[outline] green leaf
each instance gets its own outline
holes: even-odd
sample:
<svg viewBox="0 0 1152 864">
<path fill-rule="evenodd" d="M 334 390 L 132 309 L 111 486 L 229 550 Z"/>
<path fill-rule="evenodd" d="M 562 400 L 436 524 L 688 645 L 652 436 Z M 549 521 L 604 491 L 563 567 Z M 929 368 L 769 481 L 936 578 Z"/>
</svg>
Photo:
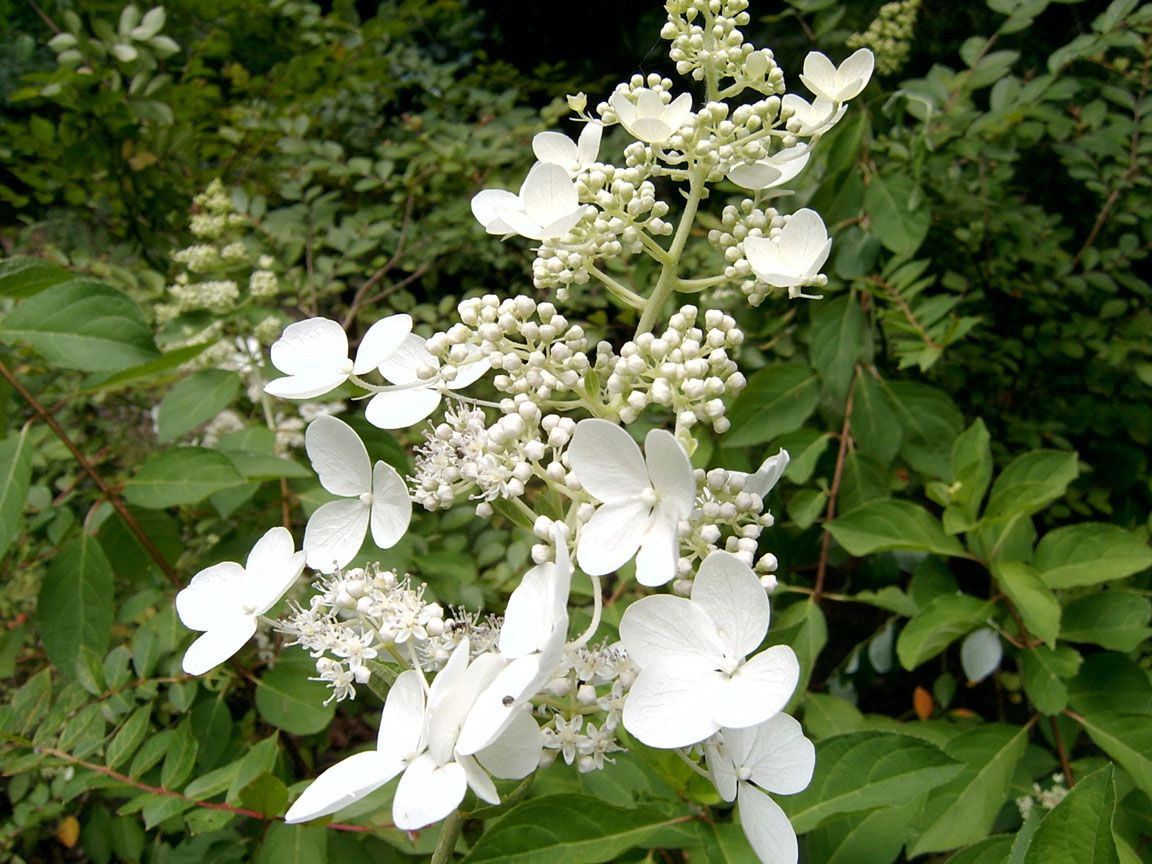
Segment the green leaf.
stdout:
<svg viewBox="0 0 1152 864">
<path fill-rule="evenodd" d="M 994 610 L 995 604 L 965 594 L 950 594 L 936 597 L 911 619 L 904 627 L 897 640 L 897 656 L 904 669 L 911 670 L 945 650 L 950 644 L 985 623 Z"/>
<path fill-rule="evenodd" d="M 230 404 L 240 390 L 241 380 L 237 373 L 218 369 L 209 369 L 197 372 L 180 382 L 165 395 L 158 408 L 158 440 L 163 443 L 170 442 L 215 417 Z"/>
<path fill-rule="evenodd" d="M 849 294 L 822 302 L 813 308 L 809 339 L 810 361 L 827 388 L 839 402 L 844 400 L 852 379 L 854 367 L 865 345 L 865 320 L 857 300 Z"/>
<path fill-rule="evenodd" d="M 1069 702 L 1075 710 L 1083 714 L 1126 713 L 1139 713 L 1152 714 L 1152 682 L 1147 671 L 1128 658 L 1112 652 L 1102 652 L 1086 657 L 1076 677 L 1069 682 Z"/>
<path fill-rule="evenodd" d="M 995 480 L 983 518 L 985 522 L 1029 515 L 1037 512 L 1063 495 L 1067 485 L 1078 475 L 1078 464 L 1076 454 L 1062 451 L 1039 450 L 1024 454 L 1013 460 Z"/>
<path fill-rule="evenodd" d="M 113 573 L 98 541 L 90 535 L 82 534 L 63 547 L 50 561 L 39 595 L 38 608 L 41 633 L 49 660 L 65 675 L 73 676 L 82 645 L 101 656 L 107 651 L 115 613 Z"/>
<path fill-rule="evenodd" d="M 271 771 L 274 767 L 278 753 L 278 736 L 274 734 L 251 747 L 248 751 L 239 761 L 236 773 L 232 780 L 225 799 L 231 801 L 238 800 L 242 790 L 254 780 L 261 775 Z"/>
<path fill-rule="evenodd" d="M 963 428 L 963 417 L 951 398 L 941 390 L 917 382 L 901 381 L 886 384 L 889 394 L 892 398 L 903 433 L 899 454 L 914 470 L 941 479 L 950 473 L 951 447 Z"/>
<path fill-rule="evenodd" d="M 740 447 L 768 442 L 779 435 L 799 429 L 816 408 L 820 387 L 818 376 L 809 368 L 795 364 L 782 364 L 765 367 L 751 376 L 746 387 L 735 400 L 727 415 L 732 425 L 725 439 L 725 446 Z"/>
<path fill-rule="evenodd" d="M 18 299 L 29 297 L 55 285 L 72 280 L 74 276 L 66 269 L 42 259 L 27 257 L 16 257 L 0 261 L 0 296 Z"/>
<path fill-rule="evenodd" d="M 871 864 L 889 864 L 896 859 L 902 846 L 917 822 L 924 805 L 924 796 L 919 796 L 904 805 L 838 815 L 829 819 L 804 836 L 803 845 L 807 852 L 806 860 L 823 864 L 857 864 L 862 861 Z"/>
<path fill-rule="evenodd" d="M 899 451 L 903 437 L 903 428 L 897 417 L 897 412 L 891 394 L 879 381 L 865 370 L 858 375 L 853 392 L 853 412 L 851 416 L 851 432 L 858 449 L 883 465 L 888 465 Z"/>
<path fill-rule="evenodd" d="M 1152 615 L 1152 602 L 1147 597 L 1127 591 L 1111 590 L 1106 592 L 1089 595 L 1073 601 L 1064 609 L 1061 637 L 1069 641 L 1095 644 L 1108 649 L 1124 652 L 1132 651 L 1152 635 L 1152 629 L 1148 625 Z"/>
<path fill-rule="evenodd" d="M 1131 533 L 1117 526 L 1104 523 L 1083 523 L 1056 529 L 1046 534 L 1036 548 L 1034 566 L 1043 581 L 1051 588 L 1065 588 L 1090 585 L 1124 578 L 1152 566 L 1152 548 Z"/>
<path fill-rule="evenodd" d="M 987 839 L 961 850 L 949 858 L 947 864 L 1004 864 L 1012 846 L 1012 836 L 997 835 Z"/>
<path fill-rule="evenodd" d="M 52 701 L 52 676 L 50 668 L 44 668 L 26 681 L 11 698 L 10 711 L 2 727 L 4 731 L 8 731 L 18 735 L 25 735 L 35 728 L 43 719 Z"/>
<path fill-rule="evenodd" d="M 885 178 L 878 173 L 873 173 L 864 194 L 864 207 L 869 217 L 869 228 L 886 248 L 899 255 L 911 256 L 925 239 L 931 223 L 931 212 L 924 202 L 924 195 L 912 179 L 902 175 L 896 175 Z M 913 201 L 921 202 L 914 208 L 910 206 Z"/>
<path fill-rule="evenodd" d="M 819 605 L 808 601 L 802 601 L 793 604 L 776 614 L 767 640 L 768 645 L 786 644 L 793 648 L 800 666 L 800 678 L 790 704 L 795 704 L 803 695 L 807 687 L 807 683 L 820 653 L 828 642 L 828 629 L 825 617 Z"/>
<path fill-rule="evenodd" d="M 168 747 L 174 733 L 174 729 L 164 729 L 150 736 L 143 744 L 135 754 L 127 773 L 131 778 L 138 778 L 160 763 L 167 753 Z"/>
<path fill-rule="evenodd" d="M 1131 777 L 1144 793 L 1152 797 L 1152 725 L 1147 714 L 1109 713 L 1079 715 L 1077 719 L 1096 745 L 1121 766 Z"/>
<path fill-rule="evenodd" d="M 999 586 L 1013 603 L 1031 634 L 1045 642 L 1049 647 L 1053 647 L 1060 632 L 1061 620 L 1061 609 L 1058 599 L 1036 574 L 1032 567 L 1021 562 L 993 560 L 991 568 Z"/>
<path fill-rule="evenodd" d="M 1115 791 L 1112 765 L 1108 765 L 1080 779 L 1057 806 L 1043 818 L 1032 837 L 1022 864 L 1118 864 L 1119 858 L 1112 828 L 1112 823 L 1115 810 Z"/>
<path fill-rule="evenodd" d="M 153 382 L 166 376 L 173 377 L 178 369 L 201 354 L 215 343 L 205 342 L 170 350 L 145 363 L 110 374 L 95 374 L 88 377 L 78 395 L 88 395 L 111 392 L 146 381 Z"/>
<path fill-rule="evenodd" d="M 734 823 L 707 822 L 698 824 L 705 837 L 704 848 L 708 864 L 761 864 L 760 859 L 751 848 L 742 828 Z"/>
<path fill-rule="evenodd" d="M 861 731 L 865 724 L 865 718 L 856 706 L 844 699 L 831 695 L 809 691 L 803 694 L 803 722 L 805 733 L 816 740 L 847 732 Z"/>
<path fill-rule="evenodd" d="M 151 457 L 125 485 L 125 498 L 129 503 L 143 508 L 158 509 L 199 502 L 216 492 L 242 484 L 244 480 L 228 458 L 219 452 L 200 447 L 181 447 L 159 452 Z"/>
<path fill-rule="evenodd" d="M 1028 732 L 1025 728 L 996 724 L 986 724 L 963 732 L 946 742 L 942 748 L 946 754 L 963 762 L 965 767 L 953 780 L 931 792 L 926 806 L 922 834 L 908 847 L 909 858 L 928 852 L 942 852 L 975 842 L 987 836 L 1003 803 L 1010 797 L 1012 778 L 1017 764 L 1024 754 L 1028 743 Z"/>
<path fill-rule="evenodd" d="M 893 499 L 878 499 L 864 504 L 840 516 L 825 526 L 833 537 L 846 551 L 859 558 L 881 551 L 920 551 L 952 556 L 964 556 L 964 549 L 957 539 L 945 533 L 939 522 L 927 511 L 912 502 Z"/>
<path fill-rule="evenodd" d="M 1082 661 L 1080 655 L 1071 648 L 1060 646 L 1053 650 L 1043 645 L 1021 652 L 1020 663 L 1023 685 L 1028 696 L 1039 712 L 1052 716 L 1059 713 L 1068 705 L 1068 689 L 1064 681 L 1075 676 Z"/>
<path fill-rule="evenodd" d="M 116 769 L 135 753 L 148 735 L 151 713 L 151 704 L 136 709 L 113 736 L 106 747 L 105 760 L 109 768 Z"/>
<path fill-rule="evenodd" d="M 265 773 L 260 775 L 242 789 L 239 795 L 240 804 L 245 808 L 257 811 L 267 816 L 274 816 L 282 814 L 287 806 L 288 798 L 288 790 L 283 781 L 271 774 Z"/>
<path fill-rule="evenodd" d="M 256 707 L 263 719 L 280 729 L 295 735 L 313 734 L 326 728 L 335 713 L 335 701 L 324 703 L 331 695 L 330 690 L 321 682 L 307 680 L 315 674 L 315 664 L 306 657 L 282 657 L 275 667 L 266 673 L 258 683 L 256 694 Z"/>
<path fill-rule="evenodd" d="M 28 344 L 56 366 L 87 371 L 116 371 L 148 361 L 158 355 L 149 329 L 135 303 L 125 295 L 110 286 L 91 280 L 75 279 L 49 287 L 17 305 L 0 326 L 0 335 Z"/>
<path fill-rule="evenodd" d="M 279 822 L 271 822 L 259 850 L 255 857 L 255 864 L 325 864 L 328 860 L 327 837 L 328 830 L 323 827 L 311 827 L 300 825 L 289 825 Z"/>
<path fill-rule="evenodd" d="M 464 861 L 468 864 L 495 862 L 502 864 L 594 864 L 611 861 L 627 849 L 644 845 L 646 839 L 662 828 L 678 820 L 651 806 L 626 809 L 613 806 L 593 798 L 575 795 L 551 795 L 519 803 L 482 835 Z"/>
<path fill-rule="evenodd" d="M 0 560 L 7 553 L 8 549 L 21 532 L 23 515 L 30 485 L 32 449 L 26 429 L 18 435 L 9 437 L 0 442 Z"/>
<path fill-rule="evenodd" d="M 961 765 L 930 743 L 911 736 L 886 732 L 854 732 L 825 739 L 817 743 L 816 771 L 809 787 L 799 794 L 777 800 L 788 814 L 797 833 L 805 833 L 835 815 L 873 808 L 906 804 L 930 789 L 948 782 L 961 770 Z"/>
<path fill-rule="evenodd" d="M 161 785 L 166 788 L 176 788 L 185 783 L 191 775 L 195 767 L 198 750 L 198 743 L 192 731 L 190 720 L 186 719 L 177 726 L 172 735 L 161 772 Z"/>
<path fill-rule="evenodd" d="M 950 509 L 958 514 L 951 519 L 957 524 L 949 525 L 949 516 L 945 515 L 945 525 L 949 533 L 958 533 L 969 528 L 976 522 L 982 500 L 991 480 L 993 468 L 989 434 L 982 420 L 978 419 L 957 438 L 952 446 L 951 467 Z"/>
</svg>

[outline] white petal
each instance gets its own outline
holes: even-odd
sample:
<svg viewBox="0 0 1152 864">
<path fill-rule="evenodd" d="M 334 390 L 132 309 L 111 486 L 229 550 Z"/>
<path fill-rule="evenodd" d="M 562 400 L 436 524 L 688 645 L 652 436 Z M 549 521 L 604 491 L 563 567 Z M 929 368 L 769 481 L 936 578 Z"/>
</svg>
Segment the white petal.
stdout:
<svg viewBox="0 0 1152 864">
<path fill-rule="evenodd" d="M 635 91 L 636 99 L 636 109 L 638 119 L 662 119 L 666 109 L 660 94 L 650 88 L 642 88 Z"/>
<path fill-rule="evenodd" d="M 800 274 L 793 272 L 792 261 L 785 261 L 780 243 L 776 240 L 763 237 L 748 237 L 742 242 L 745 256 L 753 270 L 759 279 L 769 285 L 786 288 L 798 285 L 802 281 Z"/>
<path fill-rule="evenodd" d="M 406 486 L 403 479 L 393 467 L 382 461 L 377 461 L 373 473 L 372 496 L 370 527 L 374 543 L 382 549 L 392 548 L 404 535 L 410 523 L 412 512 L 412 503 Z"/>
<path fill-rule="evenodd" d="M 581 168 L 588 167 L 597 160 L 602 138 L 603 126 L 599 121 L 591 121 L 586 124 L 579 136 L 577 148 L 578 152 L 577 161 Z"/>
<path fill-rule="evenodd" d="M 540 132 L 533 138 L 532 147 L 534 154 L 540 162 L 556 164 L 562 167 L 567 171 L 578 159 L 577 145 L 564 134 L 553 131 Z"/>
<path fill-rule="evenodd" d="M 457 756 L 456 761 L 465 772 L 468 787 L 482 800 L 495 806 L 501 803 L 499 794 L 491 778 L 473 756 Z"/>
<path fill-rule="evenodd" d="M 269 610 L 295 583 L 305 567 L 305 553 L 295 551 L 295 543 L 289 531 L 282 527 L 275 527 L 266 532 L 253 548 L 246 561 L 246 576 L 243 586 L 243 594 L 247 605 L 251 607 L 253 614 L 260 615 Z"/>
<path fill-rule="evenodd" d="M 331 415 L 321 415 L 311 422 L 305 433 L 306 450 L 322 486 L 331 493 L 342 496 L 356 496 L 371 491 L 371 465 L 366 448 L 356 432 L 347 424 Z"/>
<path fill-rule="evenodd" d="M 313 318 L 289 325 L 270 349 L 271 361 L 276 368 L 289 375 L 305 375 L 321 371 L 335 372 L 348 360 L 348 345 L 346 332 L 337 322 L 323 318 Z"/>
<path fill-rule="evenodd" d="M 413 757 L 420 750 L 423 733 L 425 708 L 425 697 L 423 681 L 420 673 L 415 670 L 407 670 L 399 675 L 388 692 L 380 723 L 377 746 L 378 751 L 394 754 L 405 759 Z"/>
<path fill-rule="evenodd" d="M 799 665 L 794 653 L 789 646 L 777 645 L 767 649 L 740 666 L 732 676 L 714 694 L 710 709 L 718 726 L 741 728 L 761 723 L 781 710 L 794 692 L 799 679 Z"/>
<path fill-rule="evenodd" d="M 506 665 L 506 661 L 495 654 L 487 653 L 476 657 L 452 686 L 443 686 L 430 693 L 426 733 L 429 754 L 440 763 L 449 762 L 456 747 L 460 732 L 469 713 L 481 693 Z"/>
<path fill-rule="evenodd" d="M 377 428 L 386 429 L 395 429 L 406 428 L 423 420 L 433 413 L 440 404 L 442 397 L 438 389 L 423 387 L 406 390 L 378 393 L 368 403 L 365 410 L 365 419 Z"/>
<path fill-rule="evenodd" d="M 798 846 L 795 832 L 783 810 L 767 795 L 746 783 L 741 783 L 738 796 L 738 808 L 742 827 L 750 845 L 763 864 L 796 864 L 798 857 Z"/>
<path fill-rule="evenodd" d="M 521 193 L 524 204 L 524 210 L 528 217 L 542 225 L 547 225 L 561 217 L 571 213 L 580 205 L 576 188 L 567 171 L 558 165 L 547 163 L 536 163 L 528 174 Z"/>
<path fill-rule="evenodd" d="M 809 90 L 816 96 L 836 100 L 839 87 L 837 71 L 836 67 L 828 57 L 819 52 L 810 52 L 805 58 L 800 79 Z"/>
<path fill-rule="evenodd" d="M 751 780 L 766 791 L 779 794 L 795 794 L 806 788 L 811 781 L 815 764 L 815 750 L 813 744 L 804 735 L 799 722 L 789 715 L 780 713 L 751 729 L 741 731 L 752 734 L 753 740 L 748 758 L 740 761 L 751 770 Z"/>
<path fill-rule="evenodd" d="M 777 454 L 766 459 L 755 473 L 749 476 L 744 485 L 744 491 L 757 495 L 763 499 L 773 489 L 785 472 L 790 462 L 790 454 L 785 449 L 780 449 Z"/>
<path fill-rule="evenodd" d="M 505 730 L 496 741 L 476 754 L 477 760 L 496 777 L 503 779 L 520 779 L 532 773 L 539 765 L 543 739 L 539 727 L 528 709 L 519 708 Z"/>
<path fill-rule="evenodd" d="M 875 61 L 872 51 L 866 48 L 860 48 L 846 59 L 840 66 L 838 70 L 838 80 L 843 83 L 839 96 L 841 101 L 852 99 L 860 93 L 867 85 L 873 73 Z"/>
<path fill-rule="evenodd" d="M 398 785 L 393 804 L 393 820 L 396 827 L 402 830 L 416 830 L 443 819 L 458 807 L 464 796 L 467 786 L 466 774 L 461 766 L 453 761 L 439 767 L 426 753 L 413 761 L 404 772 Z"/>
<path fill-rule="evenodd" d="M 390 354 L 379 365 L 380 373 L 393 384 L 413 384 L 420 381 L 419 371 L 423 367 L 439 368 L 439 360 L 426 348 L 426 340 L 415 334 L 408 334 Z"/>
<path fill-rule="evenodd" d="M 741 187 L 752 190 L 759 190 L 771 187 L 782 180 L 783 172 L 778 166 L 773 165 L 766 161 L 736 164 L 728 173 L 727 177 L 730 181 Z"/>
<path fill-rule="evenodd" d="M 481 356 L 479 350 L 474 346 L 470 346 L 470 358 L 456 366 L 457 373 L 452 382 L 445 384 L 449 389 L 456 390 L 465 388 L 480 379 L 490 370 L 491 366 L 487 356 Z"/>
<path fill-rule="evenodd" d="M 639 447 L 627 432 L 617 425 L 602 419 L 584 419 L 577 423 L 567 451 L 569 464 L 583 488 L 598 500 L 606 503 L 639 496 L 650 487 L 649 471 Z"/>
<path fill-rule="evenodd" d="M 714 668 L 718 668 L 722 658 L 723 645 L 715 631 L 716 626 L 702 607 L 685 598 L 668 595 L 653 595 L 636 600 L 624 612 L 619 627 L 621 643 L 633 661 L 642 669 L 663 661 L 688 657 L 708 663 Z"/>
<path fill-rule="evenodd" d="M 363 375 L 379 367 L 399 346 L 410 333 L 412 320 L 408 314 L 397 314 L 382 319 L 374 323 L 365 333 L 358 347 L 353 372 L 358 375 Z"/>
<path fill-rule="evenodd" d="M 636 579 L 639 584 L 650 587 L 663 585 L 672 580 L 676 574 L 676 568 L 680 549 L 678 528 L 679 516 L 675 503 L 662 500 L 650 516 L 648 527 L 643 536 L 636 559 Z"/>
<path fill-rule="evenodd" d="M 306 526 L 303 545 L 307 555 L 307 566 L 324 573 L 331 573 L 337 568 L 346 566 L 359 552 L 368 528 L 370 508 L 358 499 L 347 499 L 324 504 L 314 512 Z"/>
<path fill-rule="evenodd" d="M 538 233 L 539 236 L 533 239 L 548 240 L 563 237 L 584 217 L 585 207 L 579 205 L 572 210 L 566 212 L 557 218 L 542 225 Z"/>
<path fill-rule="evenodd" d="M 187 674 L 194 675 L 202 674 L 231 658 L 256 632 L 256 618 L 251 615 L 232 615 L 225 617 L 219 614 L 213 628 L 202 634 L 187 650 L 183 658 L 182 667 Z"/>
<path fill-rule="evenodd" d="M 510 209 L 515 210 L 520 209 L 520 200 L 517 195 L 506 190 L 496 189 L 490 189 L 479 192 L 472 198 L 471 205 L 472 212 L 476 218 L 489 232 L 498 234 L 507 233 L 506 227 L 500 218 L 502 212 Z"/>
<path fill-rule="evenodd" d="M 721 730 L 724 745 L 723 749 L 715 735 L 704 742 L 703 747 L 710 776 L 718 792 L 723 799 L 730 802 L 735 800 L 737 793 L 737 783 L 738 779 L 733 761 L 727 754 L 728 737 L 725 730 Z"/>
<path fill-rule="evenodd" d="M 827 259 L 831 246 L 831 242 L 821 218 L 814 210 L 804 208 L 792 215 L 779 235 L 782 256 L 787 260 L 794 262 L 795 270 L 807 276 L 815 275 Z"/>
<path fill-rule="evenodd" d="M 690 93 L 685 92 L 672 101 L 664 110 L 662 119 L 671 127 L 672 131 L 676 131 L 683 125 L 691 111 L 691 97 Z"/>
<path fill-rule="evenodd" d="M 230 607 L 238 610 L 237 594 L 246 574 L 244 568 L 236 562 L 221 562 L 198 572 L 186 587 L 176 595 L 176 608 L 181 622 L 190 629 L 200 631 L 208 630 L 217 623 L 222 612 Z"/>
<path fill-rule="evenodd" d="M 502 215 L 503 222 L 508 226 L 510 233 L 514 233 L 529 239 L 540 240 L 544 239 L 544 228 L 539 220 L 534 218 L 521 209 L 517 211 L 505 211 Z"/>
<path fill-rule="evenodd" d="M 630 123 L 625 124 L 626 128 L 639 140 L 650 143 L 660 143 L 670 137 L 675 130 L 667 123 L 663 119 L 655 118 L 640 117 Z"/>
<path fill-rule="evenodd" d="M 554 616 L 555 564 L 548 562 L 530 569 L 508 599 L 504 621 L 500 631 L 499 642 L 500 654 L 509 659 L 514 659 L 542 649 L 552 634 L 556 622 Z"/>
<path fill-rule="evenodd" d="M 348 377 L 344 371 L 332 370 L 322 367 L 309 373 L 276 379 L 267 383 L 264 388 L 266 393 L 280 398 L 297 399 L 309 399 L 324 395 L 344 383 Z"/>
<path fill-rule="evenodd" d="M 577 546 L 577 559 L 582 570 L 589 575 L 603 575 L 609 573 L 623 565 L 635 555 L 649 523 L 651 509 L 639 499 L 627 499 L 602 505 L 595 512 L 590 520 L 582 527 Z"/>
<path fill-rule="evenodd" d="M 623 125 L 627 128 L 630 122 L 635 120 L 637 116 L 636 106 L 623 92 L 615 91 L 609 98 L 609 104 Z"/>
<path fill-rule="evenodd" d="M 554 650 L 543 654 L 532 654 L 515 659 L 505 667 L 477 697 L 463 723 L 455 747 L 457 754 L 472 755 L 490 746 L 509 726 L 522 711 L 526 701 L 534 696 L 553 675 L 561 658 L 561 651 Z"/>
<path fill-rule="evenodd" d="M 647 434 L 644 447 L 646 467 L 652 486 L 659 495 L 661 502 L 670 502 L 675 505 L 678 518 L 685 519 L 690 515 L 694 505 L 696 488 L 693 472 L 688 456 L 672 434 L 662 429 L 653 429 Z"/>
<path fill-rule="evenodd" d="M 758 578 L 748 566 L 733 554 L 719 550 L 711 553 L 701 564 L 691 590 L 691 600 L 706 611 L 727 647 L 726 653 L 733 658 L 745 657 L 757 648 L 767 633 L 770 617 L 768 597 Z"/>
<path fill-rule="evenodd" d="M 623 724 L 632 735 L 649 746 L 664 749 L 690 746 L 703 740 L 718 730 L 719 726 L 712 717 L 711 705 L 713 694 L 727 676 L 695 658 L 677 657 L 673 660 L 642 668 L 626 698 L 623 713 Z"/>
<path fill-rule="evenodd" d="M 287 823 L 304 822 L 334 813 L 354 803 L 394 778 L 404 768 L 404 762 L 373 750 L 355 754 L 330 767 L 316 778 L 293 804 L 284 817 Z"/>
</svg>

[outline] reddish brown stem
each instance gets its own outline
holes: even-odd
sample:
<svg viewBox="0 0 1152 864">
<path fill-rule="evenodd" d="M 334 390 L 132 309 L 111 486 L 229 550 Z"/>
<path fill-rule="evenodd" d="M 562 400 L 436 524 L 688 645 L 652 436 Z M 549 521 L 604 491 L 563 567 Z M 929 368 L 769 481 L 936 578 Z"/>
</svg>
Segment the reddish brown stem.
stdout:
<svg viewBox="0 0 1152 864">
<path fill-rule="evenodd" d="M 1064 775 L 1067 786 L 1071 789 L 1075 782 L 1068 752 L 1064 743 L 1057 718 L 1050 715 L 1049 720 L 1050 727 L 1056 747 L 1062 771 Z"/>
<path fill-rule="evenodd" d="M 839 446 L 824 522 L 826 526 L 835 516 L 838 496 L 848 451 L 851 445 L 851 420 L 854 404 L 854 388 L 860 372 L 860 368 L 858 364 L 854 369 L 845 402 L 844 417 L 840 434 Z M 832 537 L 825 526 L 823 533 L 815 580 L 811 597 L 812 602 L 819 605 L 824 587 Z"/>
</svg>

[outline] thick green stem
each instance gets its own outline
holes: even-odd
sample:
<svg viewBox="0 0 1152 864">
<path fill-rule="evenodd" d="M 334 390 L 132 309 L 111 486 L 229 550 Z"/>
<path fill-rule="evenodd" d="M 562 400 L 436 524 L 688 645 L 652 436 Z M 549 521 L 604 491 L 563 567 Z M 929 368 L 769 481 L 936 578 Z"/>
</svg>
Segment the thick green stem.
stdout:
<svg viewBox="0 0 1152 864">
<path fill-rule="evenodd" d="M 697 164 L 692 169 L 689 175 L 689 192 L 682 216 L 668 253 L 669 259 L 663 266 L 654 290 L 647 300 L 636 332 L 637 336 L 652 330 L 668 298 L 674 291 L 679 281 L 679 264 L 694 223 L 696 213 L 704 191 L 706 170 Z"/>
<path fill-rule="evenodd" d="M 451 861 L 453 853 L 465 819 L 459 810 L 455 810 L 444 820 L 440 836 L 431 859 L 431 864 L 447 864 Z"/>
</svg>

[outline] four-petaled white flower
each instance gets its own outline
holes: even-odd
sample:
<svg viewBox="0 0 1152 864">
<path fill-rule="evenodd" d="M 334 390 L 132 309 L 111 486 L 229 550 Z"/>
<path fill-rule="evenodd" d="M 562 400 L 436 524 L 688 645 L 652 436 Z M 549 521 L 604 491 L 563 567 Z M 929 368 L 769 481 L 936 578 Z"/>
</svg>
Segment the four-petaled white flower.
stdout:
<svg viewBox="0 0 1152 864">
<path fill-rule="evenodd" d="M 703 744 L 709 771 L 719 793 L 727 801 L 736 801 L 742 826 L 751 846 L 763 864 L 795 864 L 798 858 L 796 835 L 786 814 L 766 793 L 795 794 L 806 788 L 811 781 L 815 764 L 815 748 L 803 734 L 800 724 L 788 714 L 777 714 L 758 726 L 742 729 L 724 729 Z"/>
<path fill-rule="evenodd" d="M 456 390 L 473 384 L 491 368 L 488 361 L 473 345 L 463 349 L 471 354 L 468 360 L 452 367 L 454 374 L 453 380 L 444 380 L 439 359 L 427 349 L 425 340 L 415 335 L 409 335 L 400 345 L 379 367 L 381 374 L 398 388 L 376 394 L 368 403 L 365 410 L 365 418 L 378 428 L 389 429 L 406 428 L 428 417 L 441 403 L 444 388 Z"/>
<path fill-rule="evenodd" d="M 779 151 L 766 159 L 736 165 L 728 172 L 727 177 L 730 181 L 744 188 L 752 190 L 762 190 L 781 186 L 796 177 L 806 165 L 810 156 L 810 148 L 805 144 L 799 144 Z"/>
<path fill-rule="evenodd" d="M 843 103 L 860 94 L 868 83 L 873 73 L 875 62 L 873 52 L 866 48 L 860 48 L 847 58 L 840 66 L 836 67 L 828 57 L 819 52 L 810 52 L 805 58 L 803 72 L 799 77 L 802 83 L 816 96 L 835 103 Z"/>
<path fill-rule="evenodd" d="M 569 621 L 567 607 L 571 578 L 571 568 L 565 534 L 558 529 L 554 532 L 555 562 L 542 563 L 528 571 L 509 599 L 498 643 L 500 655 L 510 662 L 479 695 L 461 730 L 457 746 L 457 753 L 469 755 L 484 749 L 500 736 L 525 705 L 554 675 L 562 659 Z"/>
<path fill-rule="evenodd" d="M 799 665 L 791 647 L 775 645 L 745 661 L 745 657 L 759 645 L 767 632 L 770 616 L 768 599 L 756 575 L 737 556 L 716 550 L 701 563 L 689 598 L 666 595 L 649 596 L 636 601 L 624 612 L 619 629 L 622 645 L 641 670 L 626 699 L 623 715 L 624 727 L 641 742 L 659 748 L 687 747 L 704 740 L 722 727 L 741 729 L 762 722 L 783 709 L 799 681 Z"/>
<path fill-rule="evenodd" d="M 505 666 L 505 661 L 493 653 L 482 654 L 469 663 L 469 641 L 463 639 L 425 694 L 420 672 L 412 669 L 401 674 L 390 689 L 382 715 L 377 749 L 353 755 L 323 772 L 290 808 L 284 819 L 291 824 L 329 815 L 354 803 L 403 772 L 393 800 L 393 822 L 401 830 L 415 830 L 443 819 L 458 807 L 469 787 L 485 802 L 499 805 L 500 799 L 489 774 L 504 779 L 522 779 L 538 767 L 542 738 L 539 728 L 526 709 L 517 711 L 501 736 L 473 756 L 460 754 L 456 750 L 457 737 L 477 696 Z"/>
<path fill-rule="evenodd" d="M 306 450 L 323 488 L 345 499 L 324 504 L 313 513 L 307 524 L 303 543 L 309 566 L 327 574 L 349 563 L 357 553 L 370 526 L 374 542 L 381 548 L 389 548 L 399 541 L 407 530 L 412 515 L 412 505 L 406 485 L 397 470 L 381 460 L 373 466 L 363 443 L 352 428 L 342 421 L 330 415 L 322 415 L 311 423 L 305 433 Z"/>
<path fill-rule="evenodd" d="M 792 112 L 791 117 L 798 124 L 796 130 L 798 134 L 812 136 L 826 132 L 838 123 L 847 110 L 847 106 L 818 97 L 810 103 L 798 94 L 786 94 L 782 100 L 782 107 Z"/>
<path fill-rule="evenodd" d="M 584 419 L 577 424 L 566 454 L 574 477 L 601 504 L 580 531 L 575 555 L 581 568 L 590 575 L 608 574 L 636 556 L 636 578 L 641 585 L 661 586 L 673 578 L 679 554 L 679 521 L 689 518 L 695 501 L 695 482 L 688 456 L 670 432 L 652 429 L 645 438 L 644 453 L 624 429 L 602 419 Z"/>
<path fill-rule="evenodd" d="M 540 132 L 533 138 L 532 145 L 533 151 L 539 162 L 558 165 L 566 171 L 570 177 L 574 177 L 595 163 L 598 155 L 602 137 L 602 124 L 596 120 L 585 124 L 576 143 L 564 134 L 553 131 Z"/>
<path fill-rule="evenodd" d="M 506 190 L 492 189 L 476 193 L 471 202 L 472 213 L 490 234 L 518 234 L 526 238 L 544 241 L 558 238 L 568 233 L 584 215 L 585 207 L 579 203 L 577 188 L 565 167 L 547 162 L 537 162 L 530 170 L 517 196 Z"/>
<path fill-rule="evenodd" d="M 609 104 L 626 130 L 639 140 L 653 144 L 663 143 L 681 128 L 691 112 L 691 94 L 684 93 L 666 104 L 659 92 L 648 88 L 638 88 L 632 91 L 632 99 L 623 91 L 615 91 L 609 99 Z"/>
<path fill-rule="evenodd" d="M 789 289 L 790 296 L 798 296 L 800 288 L 814 279 L 827 259 L 832 242 L 820 217 L 815 211 L 805 208 L 792 215 L 776 237 L 747 237 L 743 244 L 746 258 L 758 278 L 769 285 Z"/>
<path fill-rule="evenodd" d="M 258 616 L 269 610 L 297 580 L 305 565 L 305 552 L 296 552 L 292 536 L 286 528 L 276 527 L 265 533 L 252 549 L 244 567 L 235 562 L 223 562 L 200 571 L 176 597 L 176 608 L 181 621 L 187 628 L 204 632 L 189 648 L 184 656 L 182 666 L 186 674 L 199 675 L 227 660 L 256 633 Z"/>
<path fill-rule="evenodd" d="M 296 399 L 314 398 L 335 389 L 352 375 L 363 375 L 377 368 L 401 343 L 411 330 L 412 318 L 404 313 L 382 319 L 371 326 L 362 338 L 354 361 L 348 358 L 348 340 L 344 330 L 337 322 L 323 318 L 314 318 L 290 324 L 270 349 L 272 365 L 289 376 L 273 380 L 265 385 L 265 391 L 274 396 Z"/>
</svg>

